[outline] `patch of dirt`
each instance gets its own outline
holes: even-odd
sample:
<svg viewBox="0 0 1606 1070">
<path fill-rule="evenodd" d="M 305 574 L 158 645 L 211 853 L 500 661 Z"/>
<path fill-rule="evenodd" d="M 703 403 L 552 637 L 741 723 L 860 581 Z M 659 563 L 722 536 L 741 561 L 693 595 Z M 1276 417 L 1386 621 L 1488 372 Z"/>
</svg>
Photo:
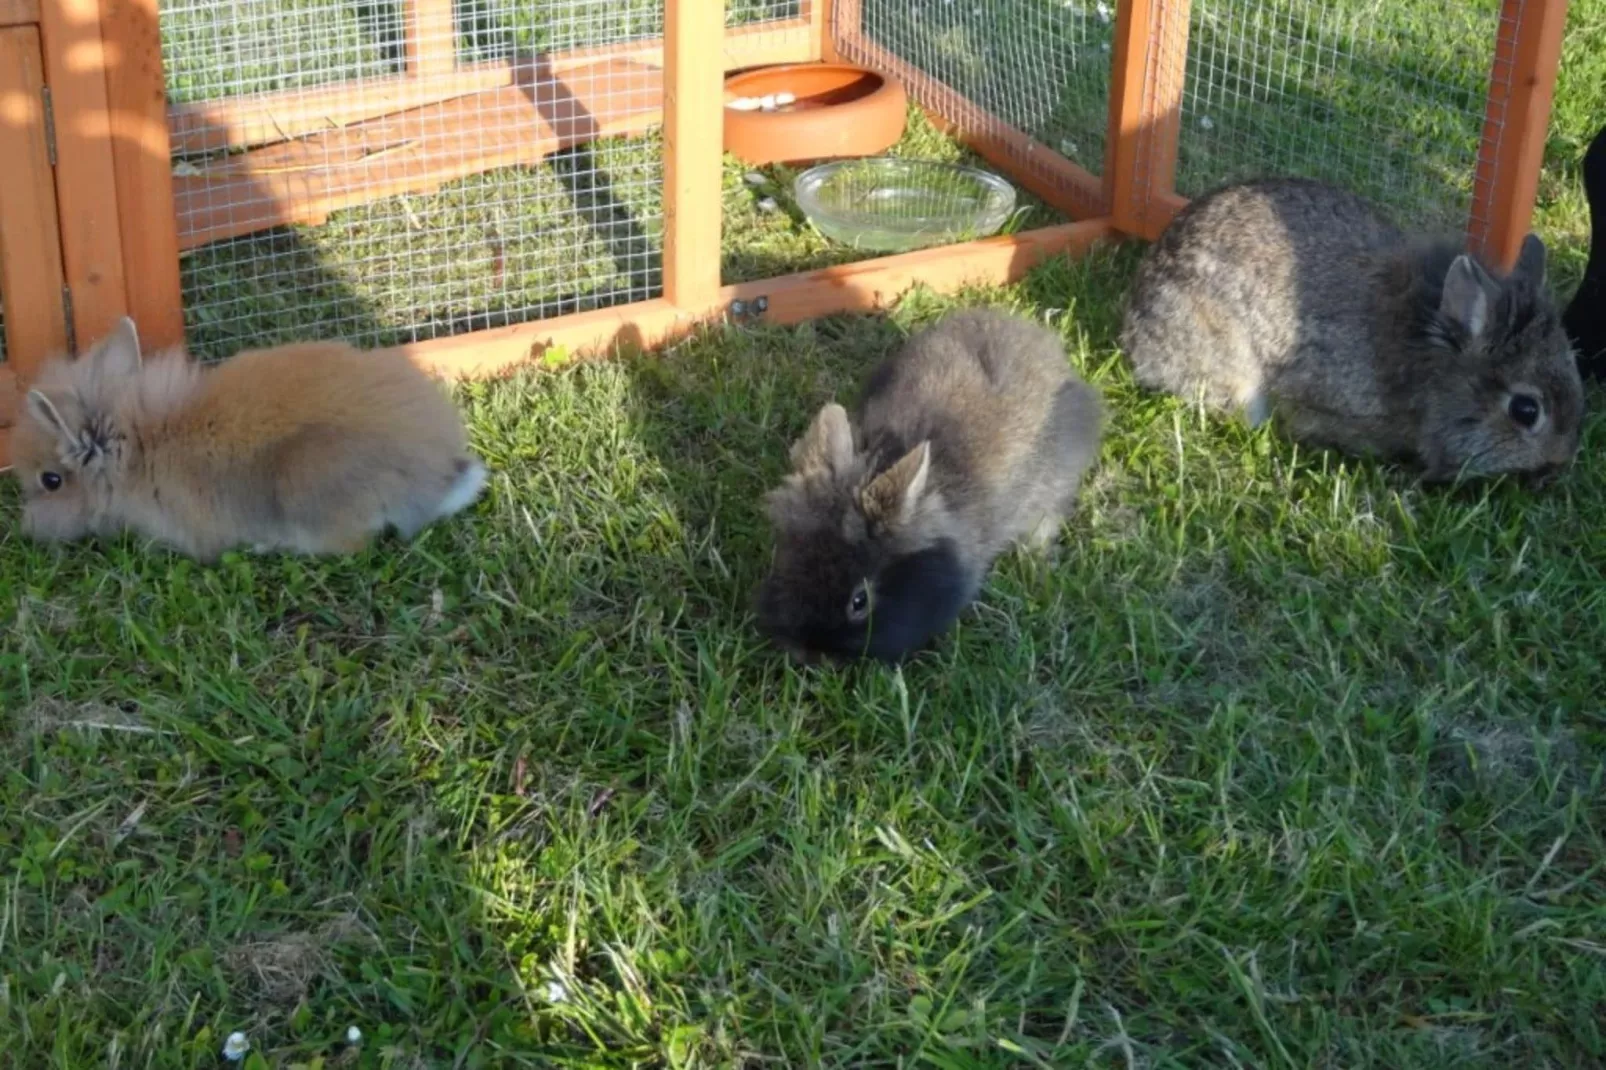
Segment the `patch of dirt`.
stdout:
<svg viewBox="0 0 1606 1070">
<path fill-rule="evenodd" d="M 116 705 L 100 702 L 72 702 L 54 698 L 41 698 L 20 711 L 18 724 L 21 731 L 31 734 L 39 734 L 72 730 L 109 731 L 146 735 L 157 734 L 159 730 L 150 725 L 134 704 Z"/>
<path fill-rule="evenodd" d="M 290 931 L 268 939 L 235 945 L 223 953 L 222 961 L 228 971 L 247 982 L 258 997 L 272 1004 L 291 1006 L 305 998 L 313 981 L 332 972 L 331 949 L 344 944 L 373 941 L 372 935 L 352 913 L 339 915 L 312 931 Z"/>
</svg>

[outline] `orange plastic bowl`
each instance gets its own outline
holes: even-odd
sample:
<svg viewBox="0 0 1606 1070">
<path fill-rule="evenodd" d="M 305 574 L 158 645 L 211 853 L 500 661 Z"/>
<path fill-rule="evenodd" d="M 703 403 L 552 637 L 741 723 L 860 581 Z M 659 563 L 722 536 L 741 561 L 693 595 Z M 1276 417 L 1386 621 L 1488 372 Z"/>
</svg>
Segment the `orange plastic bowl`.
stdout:
<svg viewBox="0 0 1606 1070">
<path fill-rule="evenodd" d="M 725 80 L 724 148 L 752 167 L 779 162 L 795 162 L 876 155 L 899 141 L 907 120 L 906 94 L 899 81 L 865 69 L 845 64 L 806 63 L 777 65 L 734 74 Z M 778 98 L 785 101 L 768 110 L 744 108 L 742 102 Z"/>
</svg>

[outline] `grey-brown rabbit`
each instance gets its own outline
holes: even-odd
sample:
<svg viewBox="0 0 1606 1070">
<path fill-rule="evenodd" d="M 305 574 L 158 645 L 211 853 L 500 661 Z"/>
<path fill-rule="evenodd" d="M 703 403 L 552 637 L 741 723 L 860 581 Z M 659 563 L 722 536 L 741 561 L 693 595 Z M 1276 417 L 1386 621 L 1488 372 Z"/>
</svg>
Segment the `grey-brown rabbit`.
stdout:
<svg viewBox="0 0 1606 1070">
<path fill-rule="evenodd" d="M 1224 410 L 1241 410 L 1253 424 L 1275 416 L 1297 440 L 1414 463 L 1429 480 L 1508 473 L 1550 474 L 1568 464 L 1576 451 L 1584 406 L 1582 386 L 1557 309 L 1545 286 L 1545 247 L 1529 234 L 1514 270 L 1503 278 L 1460 249 L 1460 242 L 1410 239 L 1367 200 L 1327 183 L 1277 177 L 1228 186 L 1196 199 L 1179 214 L 1146 255 L 1128 302 L 1121 341 L 1140 383 Z"/>
<path fill-rule="evenodd" d="M 957 312 L 912 337 L 872 373 L 855 421 L 839 404 L 827 404 L 790 451 L 794 471 L 766 499 L 776 538 L 774 562 L 757 595 L 760 630 L 798 656 L 869 657 L 895 663 L 947 629 L 976 593 L 996 555 L 1018 540 L 1043 545 L 1056 535 L 1097 452 L 1103 418 L 1098 393 L 1072 375 L 1058 337 L 1035 323 L 994 310 Z"/>
</svg>

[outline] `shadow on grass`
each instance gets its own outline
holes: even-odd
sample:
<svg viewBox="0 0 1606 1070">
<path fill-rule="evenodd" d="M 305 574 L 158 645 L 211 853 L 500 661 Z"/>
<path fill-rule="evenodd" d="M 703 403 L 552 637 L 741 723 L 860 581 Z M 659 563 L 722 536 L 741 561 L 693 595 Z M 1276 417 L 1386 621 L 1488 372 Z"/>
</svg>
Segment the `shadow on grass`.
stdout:
<svg viewBox="0 0 1606 1070">
<path fill-rule="evenodd" d="M 394 1066 L 889 1065 L 919 1057 L 966 1065 L 1204 1062 L 1424 1066 L 1599 1063 L 1601 795 L 1600 654 L 1580 639 L 1606 629 L 1597 534 L 1606 484 L 1591 470 L 1541 502 L 1499 488 L 1471 507 L 1417 492 L 1366 466 L 1341 466 L 1137 393 L 1112 347 L 1131 253 L 1032 274 L 1018 296 L 1055 320 L 1119 417 L 1055 568 L 1009 559 L 956 632 L 905 672 L 794 670 L 751 633 L 746 606 L 768 548 L 758 498 L 781 475 L 788 443 L 825 399 L 853 397 L 873 362 L 943 303 L 918 296 L 894 315 L 704 334 L 665 354 L 463 388 L 476 445 L 496 471 L 484 503 L 417 540 L 330 562 L 239 556 L 205 569 L 123 539 L 57 552 L 0 534 L 0 931 L 5 949 L 0 1027 L 18 1064 L 212 1066 L 225 1036 L 243 1029 L 268 1065 L 355 1062 Z M 204 352 L 329 330 L 395 328 L 351 278 L 362 257 L 329 263 L 324 246 L 272 234 L 293 270 L 234 276 L 231 301 L 267 301 L 249 327 L 193 324 Z M 231 249 L 192 255 L 185 281 L 229 269 Z"/>
<path fill-rule="evenodd" d="M 788 444 L 827 398 L 852 399 L 874 362 L 945 303 L 917 295 L 892 315 L 706 332 L 665 353 L 464 387 L 474 438 L 496 473 L 483 504 L 415 542 L 328 563 L 242 556 L 205 570 L 120 540 L 57 554 L 0 535 L 0 605 L 15 607 L 0 640 L 6 739 L 0 857 L 12 877 L 5 1022 L 21 1054 L 94 1063 L 114 1036 L 126 1061 L 176 1066 L 211 1060 L 226 1033 L 242 1028 L 271 1063 L 340 1058 L 350 1024 L 364 1032 L 364 1057 L 393 1065 L 888 1065 L 916 1050 L 955 1061 L 1010 1045 L 1048 1065 L 1080 1064 L 1125 1045 L 1138 1057 L 1267 1064 L 1278 1058 L 1247 1003 L 1273 984 L 1276 1040 L 1295 1060 L 1427 1066 L 1515 1051 L 1528 1061 L 1599 1049 L 1587 949 L 1525 954 L 1526 883 L 1567 826 L 1541 886 L 1562 934 L 1588 919 L 1598 818 L 1585 803 L 1601 754 L 1584 718 L 1599 676 L 1562 637 L 1606 610 L 1562 597 L 1594 566 L 1566 548 L 1584 521 L 1498 493 L 1475 512 L 1350 473 L 1138 395 L 1108 346 L 1127 250 L 1080 267 L 1049 265 L 1013 294 L 966 295 L 1053 310 L 1077 362 L 1122 414 L 1054 568 L 1009 558 L 957 630 L 904 671 L 795 669 L 753 636 L 746 607 L 769 545 L 757 499 L 781 474 Z M 1450 1000 L 1479 1025 L 1445 1037 L 1399 1023 Z M 1606 496 L 1597 477 L 1575 492 L 1592 516 Z M 1527 676 L 1498 672 L 1520 633 Z"/>
</svg>

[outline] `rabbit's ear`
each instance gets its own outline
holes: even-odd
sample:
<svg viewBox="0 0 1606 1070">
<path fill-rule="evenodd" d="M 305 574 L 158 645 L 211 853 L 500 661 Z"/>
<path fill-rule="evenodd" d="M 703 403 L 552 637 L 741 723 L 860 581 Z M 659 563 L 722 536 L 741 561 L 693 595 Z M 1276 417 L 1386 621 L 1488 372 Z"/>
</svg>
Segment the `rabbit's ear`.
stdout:
<svg viewBox="0 0 1606 1070">
<path fill-rule="evenodd" d="M 1542 285 L 1545 279 L 1547 250 L 1541 238 L 1530 232 L 1523 241 L 1516 266 L 1513 273 L 1527 277 L 1537 286 Z"/>
<path fill-rule="evenodd" d="M 1495 287 L 1493 281 L 1484 270 L 1467 254 L 1456 256 L 1447 273 L 1440 303 L 1441 313 L 1464 328 L 1472 338 L 1479 337 L 1487 324 L 1491 294 Z"/>
<path fill-rule="evenodd" d="M 868 519 L 890 526 L 899 526 L 908 522 L 915 516 L 928 484 L 930 465 L 930 441 L 922 441 L 890 467 L 879 474 L 867 484 L 861 494 L 861 502 Z"/>
<path fill-rule="evenodd" d="M 88 357 L 94 364 L 97 371 L 103 374 L 122 375 L 133 374 L 140 369 L 142 358 L 136 325 L 130 317 L 120 317 L 112 332 L 90 351 Z"/>
<path fill-rule="evenodd" d="M 76 440 L 77 436 L 71 429 L 52 400 L 40 390 L 33 389 L 28 392 L 26 399 L 27 411 L 43 428 L 55 435 L 59 442 L 64 445 Z"/>
<path fill-rule="evenodd" d="M 806 432 L 792 447 L 791 458 L 794 469 L 801 473 L 825 470 L 844 471 L 851 465 L 854 451 L 853 432 L 845 409 L 840 404 L 830 403 L 822 408 Z"/>
<path fill-rule="evenodd" d="M 71 467 L 89 469 L 104 461 L 117 437 L 110 423 L 85 406 L 81 397 L 70 393 L 58 403 L 39 389 L 31 389 L 27 395 L 26 405 L 29 416 L 55 437 L 59 459 Z"/>
</svg>

